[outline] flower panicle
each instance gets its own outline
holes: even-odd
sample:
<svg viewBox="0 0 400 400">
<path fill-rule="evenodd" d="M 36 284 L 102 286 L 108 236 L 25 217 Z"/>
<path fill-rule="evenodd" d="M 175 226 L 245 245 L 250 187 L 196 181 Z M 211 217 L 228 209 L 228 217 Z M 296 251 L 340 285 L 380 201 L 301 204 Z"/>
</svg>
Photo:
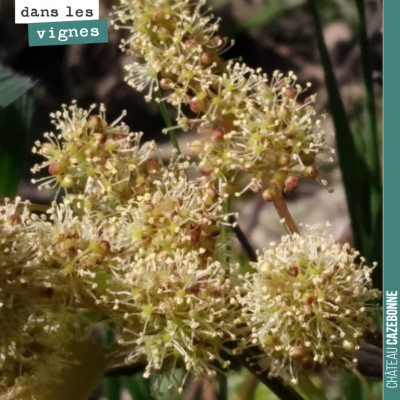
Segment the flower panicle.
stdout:
<svg viewBox="0 0 400 400">
<path fill-rule="evenodd" d="M 317 180 L 325 186 L 327 181 L 318 176 L 318 170 L 324 161 L 332 162 L 333 150 L 327 144 L 321 121 L 324 116 L 317 116 L 315 109 L 315 95 L 305 95 L 311 85 L 300 86 L 293 71 L 285 75 L 276 70 L 270 79 L 261 69 L 253 69 L 238 61 L 224 61 L 222 57 L 229 42 L 218 35 L 219 21 L 203 11 L 205 2 L 169 1 L 148 2 L 139 0 L 127 0 L 115 12 L 116 18 L 115 25 L 130 31 L 131 37 L 122 43 L 122 47 L 127 53 L 137 55 L 140 59 L 127 67 L 127 82 L 139 91 L 149 88 L 148 101 L 154 88 L 163 90 L 165 94 L 162 100 L 170 103 L 177 108 L 177 125 L 184 130 L 196 129 L 201 137 L 188 144 L 188 151 L 191 156 L 198 157 L 201 171 L 216 178 L 223 177 L 227 180 L 234 180 L 238 173 L 247 174 L 250 182 L 238 195 L 250 188 L 255 191 L 276 189 L 291 194 L 296 190 L 300 178 Z"/>
</svg>

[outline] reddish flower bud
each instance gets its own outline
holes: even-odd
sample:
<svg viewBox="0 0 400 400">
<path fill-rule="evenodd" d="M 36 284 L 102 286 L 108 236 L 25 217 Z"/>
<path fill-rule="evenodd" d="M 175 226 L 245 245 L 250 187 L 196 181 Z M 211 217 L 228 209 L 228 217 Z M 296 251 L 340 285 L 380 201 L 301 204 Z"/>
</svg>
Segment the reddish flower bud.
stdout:
<svg viewBox="0 0 400 400">
<path fill-rule="evenodd" d="M 160 166 L 160 162 L 156 159 L 149 159 L 146 165 L 148 172 L 154 172 L 158 170 Z"/>
<path fill-rule="evenodd" d="M 224 138 L 225 134 L 223 130 L 221 129 L 215 129 L 213 132 L 213 139 L 216 141 L 222 141 Z"/>
<path fill-rule="evenodd" d="M 279 164 L 281 165 L 285 165 L 285 166 L 290 164 L 291 160 L 291 155 L 289 154 L 282 154 L 279 158 Z"/>
<path fill-rule="evenodd" d="M 162 78 L 159 83 L 160 87 L 164 90 L 168 90 L 172 88 L 173 87 L 173 83 L 171 79 L 167 78 Z"/>
<path fill-rule="evenodd" d="M 195 113 L 199 113 L 204 111 L 206 106 L 204 100 L 194 100 L 192 101 L 191 101 L 189 106 L 190 106 L 191 111 L 192 111 Z"/>
<path fill-rule="evenodd" d="M 200 59 L 201 63 L 205 65 L 208 65 L 212 63 L 214 58 L 214 54 L 213 53 L 209 51 L 206 51 L 202 53 Z"/>
<path fill-rule="evenodd" d="M 297 90 L 293 87 L 289 87 L 291 88 L 287 88 L 285 92 L 285 96 L 290 99 L 292 99 L 296 97 L 297 95 Z"/>
<path fill-rule="evenodd" d="M 156 11 L 152 14 L 152 16 L 153 20 L 158 21 L 162 20 L 163 18 L 164 20 L 165 15 L 163 11 L 162 10 L 158 10 Z"/>
<path fill-rule="evenodd" d="M 64 163 L 59 162 L 57 163 L 53 163 L 49 165 L 48 170 L 49 174 L 52 175 L 59 175 L 65 172 L 66 168 Z"/>
<path fill-rule="evenodd" d="M 8 217 L 8 221 L 13 225 L 19 224 L 21 221 L 21 216 L 18 214 L 13 214 Z"/>
<path fill-rule="evenodd" d="M 303 172 L 303 176 L 308 179 L 314 179 L 316 178 L 318 174 L 318 170 L 314 167 L 312 166 L 308 166 Z"/>
<path fill-rule="evenodd" d="M 103 249 L 105 253 L 109 253 L 111 249 L 111 246 L 109 242 L 105 240 L 101 240 L 99 244 L 102 249 Z"/>
<path fill-rule="evenodd" d="M 289 176 L 285 181 L 284 187 L 286 188 L 284 189 L 290 193 L 293 193 L 298 186 L 299 180 L 298 182 L 298 178 L 293 176 Z"/>
<path fill-rule="evenodd" d="M 310 305 L 315 301 L 314 297 L 313 296 L 309 296 L 304 300 L 305 304 Z"/>
</svg>

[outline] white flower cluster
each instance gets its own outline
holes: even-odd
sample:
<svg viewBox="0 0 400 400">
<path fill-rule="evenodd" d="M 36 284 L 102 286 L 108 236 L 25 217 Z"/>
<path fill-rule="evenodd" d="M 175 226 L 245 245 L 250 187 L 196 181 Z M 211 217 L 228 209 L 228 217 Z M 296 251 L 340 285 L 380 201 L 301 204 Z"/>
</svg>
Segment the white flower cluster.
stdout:
<svg viewBox="0 0 400 400">
<path fill-rule="evenodd" d="M 203 11 L 204 2 L 159 0 L 152 2 L 145 0 L 124 0 L 116 10 L 116 27 L 129 30 L 131 36 L 122 42 L 123 51 L 139 56 L 140 60 L 128 66 L 127 82 L 139 91 L 148 88 L 150 97 L 154 90 L 165 89 L 164 100 L 177 107 L 177 125 L 185 130 L 196 127 L 201 137 L 188 145 L 190 154 L 201 158 L 199 166 L 204 173 L 231 180 L 240 172 L 247 174 L 250 180 L 248 187 L 256 191 L 277 188 L 291 194 L 297 188 L 299 178 L 316 179 L 318 174 L 318 165 L 324 160 L 331 161 L 333 150 L 327 146 L 324 131 L 321 126 L 321 117 L 316 116 L 314 95 L 304 98 L 303 94 L 311 84 L 303 88 L 297 82 L 297 77 L 291 72 L 286 76 L 276 70 L 271 80 L 260 70 L 255 70 L 241 63 L 230 61 L 226 62 L 220 57 L 229 42 L 217 35 L 219 21 Z"/>
</svg>

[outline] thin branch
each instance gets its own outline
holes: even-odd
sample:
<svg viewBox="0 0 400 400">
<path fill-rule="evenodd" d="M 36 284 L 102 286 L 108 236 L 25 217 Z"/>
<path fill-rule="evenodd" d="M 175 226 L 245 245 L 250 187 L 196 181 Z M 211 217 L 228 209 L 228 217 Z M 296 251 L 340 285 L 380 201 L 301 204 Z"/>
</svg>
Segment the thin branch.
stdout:
<svg viewBox="0 0 400 400">
<path fill-rule="evenodd" d="M 232 216 L 231 215 L 230 220 L 230 221 L 233 225 L 233 230 L 235 233 L 238 240 L 242 246 L 248 256 L 249 260 L 253 262 L 257 262 L 257 255 L 240 226 L 237 224 L 236 219 Z"/>
<path fill-rule="evenodd" d="M 284 222 L 288 229 L 291 234 L 295 233 L 300 234 L 297 226 L 293 218 L 290 213 L 285 200 L 282 193 L 282 189 L 278 185 L 275 189 L 275 192 L 273 196 L 273 203 L 279 216 Z"/>
<path fill-rule="evenodd" d="M 302 396 L 290 386 L 283 383 L 282 379 L 276 378 L 268 378 L 266 370 L 263 374 L 259 374 L 257 368 L 250 363 L 247 359 L 254 354 L 250 354 L 247 350 L 243 355 L 239 357 L 241 364 L 246 367 L 249 371 L 258 377 L 260 381 L 268 387 L 276 396 L 282 400 L 304 400 Z"/>
</svg>

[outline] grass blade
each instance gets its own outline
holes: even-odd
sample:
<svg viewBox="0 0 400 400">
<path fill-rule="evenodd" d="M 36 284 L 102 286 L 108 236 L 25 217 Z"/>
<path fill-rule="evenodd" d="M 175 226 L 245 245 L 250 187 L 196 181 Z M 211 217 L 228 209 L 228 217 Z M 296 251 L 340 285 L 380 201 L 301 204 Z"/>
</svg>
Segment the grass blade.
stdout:
<svg viewBox="0 0 400 400">
<path fill-rule="evenodd" d="M 170 137 L 170 139 L 175 149 L 177 150 L 178 154 L 182 154 L 181 153 L 180 149 L 175 130 L 171 128 L 173 127 L 172 123 L 166 104 L 162 99 L 163 98 L 162 93 L 160 89 L 156 90 L 156 92 L 158 99 L 158 103 L 165 123 L 168 129 L 168 133 Z"/>
<path fill-rule="evenodd" d="M 0 66 L 0 107 L 6 108 L 30 90 L 34 86 L 34 82 L 27 78 L 19 75 L 15 73 L 1 65 Z"/>
<path fill-rule="evenodd" d="M 355 245 L 358 249 L 363 250 L 366 239 L 366 232 L 364 224 L 365 193 L 367 189 L 364 184 L 365 168 L 363 161 L 357 155 L 356 145 L 354 139 L 348 120 L 330 58 L 323 35 L 322 26 L 317 6 L 317 0 L 308 0 L 314 24 L 317 42 L 321 60 L 325 74 L 325 82 L 329 97 L 330 111 L 332 115 L 336 134 L 336 139 L 339 156 L 339 162 L 346 194 L 348 209 L 350 215 Z"/>
<path fill-rule="evenodd" d="M 382 212 L 383 202 L 382 193 L 381 170 L 379 151 L 378 130 L 376 112 L 375 95 L 373 85 L 373 71 L 370 54 L 365 11 L 365 4 L 364 0 L 355 0 L 358 14 L 358 35 L 361 52 L 361 64 L 363 75 L 364 97 L 365 116 L 366 144 L 365 160 L 368 168 L 370 187 L 370 214 L 371 220 L 370 224 L 371 228 L 370 242 L 371 256 L 375 261 L 379 261 L 379 265 L 382 266 L 382 243 L 383 239 L 382 224 Z M 375 280 L 380 279 L 378 287 L 382 287 L 381 269 L 375 271 Z"/>
</svg>

